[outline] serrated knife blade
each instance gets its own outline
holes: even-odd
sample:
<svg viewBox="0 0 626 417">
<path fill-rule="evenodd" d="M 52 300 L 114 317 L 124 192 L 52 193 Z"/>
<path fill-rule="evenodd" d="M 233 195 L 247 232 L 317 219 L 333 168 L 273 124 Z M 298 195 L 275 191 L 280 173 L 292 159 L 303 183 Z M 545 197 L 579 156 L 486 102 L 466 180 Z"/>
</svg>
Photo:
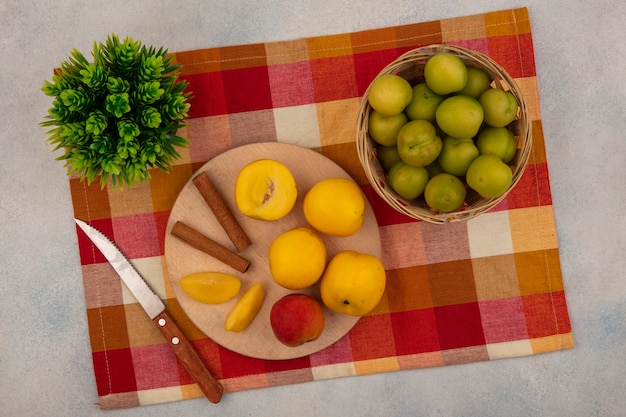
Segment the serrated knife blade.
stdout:
<svg viewBox="0 0 626 417">
<path fill-rule="evenodd" d="M 168 313 L 162 300 L 157 296 L 123 253 L 107 236 L 91 225 L 79 219 L 75 219 L 76 223 L 103 255 L 138 301 L 172 348 L 181 362 L 196 382 L 203 393 L 211 402 L 216 403 L 220 401 L 223 391 L 223 386 L 211 374 L 191 344 Z"/>
<path fill-rule="evenodd" d="M 165 310 L 165 305 L 159 297 L 155 294 L 142 277 L 126 257 L 109 238 L 97 229 L 81 220 L 75 218 L 75 221 L 92 242 L 104 256 L 111 265 L 151 319 L 153 319 Z"/>
</svg>

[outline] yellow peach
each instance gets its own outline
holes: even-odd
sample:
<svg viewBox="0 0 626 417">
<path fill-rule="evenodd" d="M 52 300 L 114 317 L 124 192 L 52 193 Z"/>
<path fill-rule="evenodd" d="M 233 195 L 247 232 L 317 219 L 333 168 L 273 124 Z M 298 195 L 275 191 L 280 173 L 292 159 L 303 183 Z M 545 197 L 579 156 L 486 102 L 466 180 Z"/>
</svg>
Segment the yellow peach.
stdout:
<svg viewBox="0 0 626 417">
<path fill-rule="evenodd" d="M 326 248 L 324 242 L 314 231 L 307 227 L 300 226 L 289 230 L 276 237 L 270 245 L 268 257 L 271 274 L 275 281 L 284 288 L 295 290 L 303 289 L 313 285 L 318 281 L 322 274 L 326 265 Z"/>
<path fill-rule="evenodd" d="M 344 178 L 328 178 L 318 182 L 306 193 L 303 203 L 303 211 L 306 219 L 313 228 L 327 235 L 343 237 L 353 235 L 360 229 L 364 222 L 365 210 L 365 199 L 359 187 L 354 181 Z"/>
<path fill-rule="evenodd" d="M 321 280 L 320 290 L 323 303 L 330 309 L 336 312 L 356 316 L 361 316 L 367 314 L 377 306 L 383 295 L 386 285 L 386 274 L 382 263 L 376 256 L 351 250 L 343 250 L 333 257 L 326 269 Z"/>
</svg>

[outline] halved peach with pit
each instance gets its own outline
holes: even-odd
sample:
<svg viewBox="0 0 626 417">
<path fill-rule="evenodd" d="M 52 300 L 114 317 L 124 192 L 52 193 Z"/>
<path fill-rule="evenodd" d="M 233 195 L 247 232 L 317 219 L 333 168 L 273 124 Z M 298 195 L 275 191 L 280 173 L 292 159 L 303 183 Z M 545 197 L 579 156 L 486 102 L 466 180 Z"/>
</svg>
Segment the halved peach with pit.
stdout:
<svg viewBox="0 0 626 417">
<path fill-rule="evenodd" d="M 238 208 L 244 215 L 256 219 L 270 221 L 283 218 L 292 210 L 297 198 L 297 189 L 295 180 L 290 170 L 283 163 L 270 159 L 261 159 L 252 162 L 243 167 L 237 177 L 235 187 L 235 197 Z"/>
</svg>

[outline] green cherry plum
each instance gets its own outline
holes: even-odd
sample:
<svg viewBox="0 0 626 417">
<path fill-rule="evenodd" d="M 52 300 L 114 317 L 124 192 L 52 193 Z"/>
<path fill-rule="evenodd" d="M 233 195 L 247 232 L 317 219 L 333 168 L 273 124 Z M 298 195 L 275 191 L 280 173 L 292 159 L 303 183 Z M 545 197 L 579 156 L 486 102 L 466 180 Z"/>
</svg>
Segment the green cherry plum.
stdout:
<svg viewBox="0 0 626 417">
<path fill-rule="evenodd" d="M 415 167 L 407 164 L 403 161 L 399 161 L 390 169 L 388 178 L 391 188 L 402 197 L 408 200 L 414 199 L 420 196 L 423 192 L 429 179 L 427 170 L 423 167 Z"/>
<path fill-rule="evenodd" d="M 496 155 L 487 154 L 481 155 L 475 159 L 467 170 L 466 179 L 468 186 L 475 190 L 482 198 L 496 198 L 503 194 L 510 186 L 512 182 L 512 172 L 509 166 L 506 164 Z"/>
<path fill-rule="evenodd" d="M 447 173 L 440 173 L 431 178 L 428 182 L 424 191 L 424 197 L 427 204 L 431 209 L 446 213 L 453 212 L 462 206 L 466 196 L 466 188 L 462 181 L 454 175 Z"/>
<path fill-rule="evenodd" d="M 517 143 L 514 135 L 510 130 L 505 127 L 485 127 L 478 135 L 476 139 L 476 144 L 478 149 L 481 154 L 493 154 L 498 156 L 503 162 L 508 164 L 513 158 L 515 156 L 517 149 Z"/>
<path fill-rule="evenodd" d="M 387 146 L 377 145 L 376 150 L 377 158 L 385 171 L 389 171 L 393 165 L 397 162 L 401 160 L 398 150 L 397 146 Z"/>
<path fill-rule="evenodd" d="M 389 116 L 401 113 L 412 99 L 412 88 L 408 81 L 398 75 L 386 74 L 375 79 L 370 86 L 368 94 L 368 99 L 369 103 L 374 110 L 384 115 Z"/>
<path fill-rule="evenodd" d="M 491 81 L 487 73 L 484 69 L 480 68 L 472 67 L 467 67 L 468 74 L 468 78 L 467 82 L 465 86 L 458 94 L 466 95 L 474 98 L 479 99 L 480 95 L 488 89 L 490 88 Z"/>
<path fill-rule="evenodd" d="M 397 134 L 400 129 L 408 120 L 407 116 L 402 112 L 389 116 L 384 115 L 376 111 L 371 111 L 368 122 L 368 132 L 371 138 L 378 143 L 385 146 L 392 146 L 396 145 L 396 140 Z"/>
<path fill-rule="evenodd" d="M 397 140 L 397 145 L 400 156 L 403 161 L 410 165 L 418 167 L 424 167 L 436 160 L 442 148 L 442 143 L 441 139 L 437 134 L 435 126 L 430 122 L 423 120 L 413 120 L 405 124 L 398 133 Z"/>
<path fill-rule="evenodd" d="M 434 55 L 427 60 L 424 69 L 424 74 L 425 82 L 432 91 L 440 95 L 445 95 L 462 90 L 466 85 L 468 76 L 466 64 L 457 56 L 448 52 L 441 52 Z"/>
<path fill-rule="evenodd" d="M 466 173 L 469 166 L 479 155 L 479 151 L 471 138 L 465 139 L 449 137 L 445 137 L 443 140 L 442 150 L 438 158 L 439 164 L 444 171 L 457 176 L 464 176 Z"/>
<path fill-rule="evenodd" d="M 450 136 L 458 138 L 473 138 L 478 132 L 483 122 L 484 115 L 483 108 L 477 100 L 469 96 L 461 95 L 453 95 L 442 102 L 437 109 L 436 114 L 436 120 L 438 125 L 443 132 Z"/>
<path fill-rule="evenodd" d="M 435 123 L 435 118 L 436 110 L 440 103 L 443 101 L 444 97 L 433 92 L 426 83 L 422 82 L 413 87 L 413 93 L 411 102 L 407 106 L 404 111 L 410 120 L 420 119 L 429 121 Z"/>
<path fill-rule="evenodd" d="M 480 95 L 479 102 L 484 110 L 484 121 L 489 125 L 495 127 L 503 127 L 508 125 L 515 119 L 518 108 L 518 103 L 516 98 L 511 92 L 496 88 L 491 88 Z"/>
</svg>

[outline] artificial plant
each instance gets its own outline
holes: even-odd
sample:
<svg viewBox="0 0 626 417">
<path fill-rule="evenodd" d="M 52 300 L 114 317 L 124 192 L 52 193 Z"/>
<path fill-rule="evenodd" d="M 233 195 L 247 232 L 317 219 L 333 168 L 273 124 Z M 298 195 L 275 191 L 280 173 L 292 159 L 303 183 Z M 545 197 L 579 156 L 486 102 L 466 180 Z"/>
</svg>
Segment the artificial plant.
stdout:
<svg viewBox="0 0 626 417">
<path fill-rule="evenodd" d="M 54 127 L 48 133 L 48 141 L 56 146 L 54 150 L 64 149 L 64 154 L 56 159 L 67 161 L 68 175 L 73 173 L 90 183 L 100 177 L 101 186 L 105 187 L 109 179 L 114 186 L 131 186 L 150 177 L 150 168 L 157 167 L 167 172 L 175 160 L 181 157 L 175 148 L 188 146 L 188 140 L 176 134 L 177 129 L 183 127 L 188 116 L 190 93 L 185 91 L 188 83 L 177 78 L 180 65 L 176 64 L 163 48 L 146 47 L 134 39 L 127 37 L 122 41 L 113 33 L 104 44 L 95 41 L 91 63 L 76 48 L 54 73 L 51 81 L 45 81 L 42 90 L 45 94 L 55 98 L 45 120 L 41 125 Z"/>
</svg>

